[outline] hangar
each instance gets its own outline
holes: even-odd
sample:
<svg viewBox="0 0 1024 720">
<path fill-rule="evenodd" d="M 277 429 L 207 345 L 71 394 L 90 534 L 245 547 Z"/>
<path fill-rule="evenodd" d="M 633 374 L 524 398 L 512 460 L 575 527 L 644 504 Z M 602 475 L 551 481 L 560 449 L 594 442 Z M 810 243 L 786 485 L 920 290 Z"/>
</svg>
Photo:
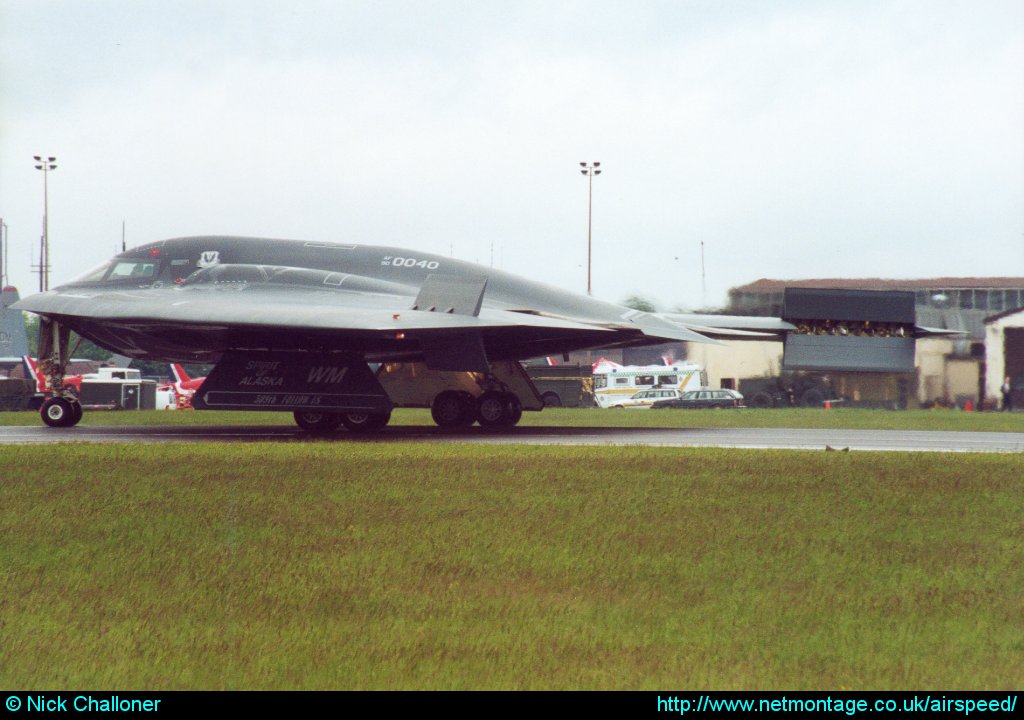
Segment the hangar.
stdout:
<svg viewBox="0 0 1024 720">
<path fill-rule="evenodd" d="M 919 279 L 836 279 L 784 280 L 762 279 L 730 290 L 728 313 L 774 316 L 781 314 L 785 288 L 815 288 L 857 290 L 896 290 L 914 292 L 917 323 L 923 326 L 966 331 L 966 336 L 957 339 L 931 338 L 918 340 L 915 375 L 903 381 L 913 383 L 915 401 L 921 405 L 943 404 L 965 406 L 968 399 L 976 407 L 994 405 L 1003 376 L 1003 357 L 1014 356 L 1011 367 L 1024 363 L 1024 341 L 1013 340 L 1015 333 L 1011 328 L 1009 343 L 997 353 L 988 349 L 995 340 L 988 340 L 991 331 L 1001 338 L 1005 335 L 1004 326 L 1019 327 L 1024 320 L 1020 311 L 1024 308 L 1024 277 L 942 277 Z M 1017 385 L 1024 386 L 1024 367 L 1020 367 Z M 770 366 L 764 366 L 765 374 L 772 374 Z"/>
<path fill-rule="evenodd" d="M 1005 374 L 1003 368 L 1019 373 L 1017 407 L 1024 407 L 1024 340 L 1019 339 L 1024 318 L 1024 277 L 946 277 L 918 279 L 851 279 L 835 278 L 800 280 L 762 279 L 730 290 L 727 314 L 779 317 L 783 315 L 786 288 L 846 290 L 893 290 L 914 293 L 914 310 L 918 325 L 967 332 L 962 338 L 926 338 L 918 339 L 914 372 L 901 374 L 849 373 L 831 377 L 842 396 L 868 404 L 904 407 L 940 405 L 966 406 L 968 399 L 974 407 L 995 407 L 999 387 Z M 582 364 L 592 363 L 602 355 L 622 364 L 647 364 L 661 362 L 662 357 L 698 363 L 707 368 L 710 386 L 735 388 L 740 378 L 779 376 L 783 369 L 783 345 L 777 342 L 728 341 L 723 345 L 680 344 L 573 354 L 573 360 Z"/>
</svg>

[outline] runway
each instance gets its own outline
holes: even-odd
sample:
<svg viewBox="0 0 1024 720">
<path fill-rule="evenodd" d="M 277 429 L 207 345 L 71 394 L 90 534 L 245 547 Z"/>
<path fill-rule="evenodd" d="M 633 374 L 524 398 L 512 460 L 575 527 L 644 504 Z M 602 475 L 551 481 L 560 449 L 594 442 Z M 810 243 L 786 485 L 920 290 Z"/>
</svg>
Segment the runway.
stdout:
<svg viewBox="0 0 1024 720">
<path fill-rule="evenodd" d="M 503 431 L 489 430 L 477 427 L 456 431 L 444 430 L 431 426 L 393 426 L 378 434 L 358 435 L 343 431 L 325 436 L 311 436 L 294 427 L 282 426 L 85 426 L 63 429 L 34 426 L 0 427 L 0 445 L 75 442 L 109 443 L 220 442 L 373 442 L 444 442 L 543 445 L 693 447 L 818 450 L 835 449 L 912 452 L 1024 453 L 1024 433 L 866 430 L 862 429 L 666 428 L 619 428 L 519 427 Z"/>
</svg>

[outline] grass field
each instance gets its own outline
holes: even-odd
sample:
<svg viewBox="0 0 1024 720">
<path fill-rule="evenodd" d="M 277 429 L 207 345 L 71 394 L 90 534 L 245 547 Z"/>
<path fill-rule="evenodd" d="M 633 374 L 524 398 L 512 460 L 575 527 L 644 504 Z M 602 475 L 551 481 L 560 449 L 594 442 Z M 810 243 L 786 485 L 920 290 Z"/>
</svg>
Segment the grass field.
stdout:
<svg viewBox="0 0 1024 720">
<path fill-rule="evenodd" d="M 781 409 L 765 410 L 751 409 L 719 411 L 713 410 L 617 410 L 548 408 L 541 412 L 524 412 L 521 424 L 528 426 L 619 427 L 734 427 L 843 428 L 877 429 L 1024 432 L 1024 413 L 967 413 L 956 410 L 893 411 L 866 409 Z M 168 411 L 116 412 L 87 411 L 82 421 L 84 425 L 295 425 L 290 414 L 270 412 Z M 417 409 L 398 409 L 393 412 L 392 425 L 433 425 L 429 411 Z M 37 412 L 0 412 L 0 426 L 37 425 L 41 422 Z"/>
<path fill-rule="evenodd" d="M 795 452 L 649 448 L 569 448 L 442 445 L 343 445 L 325 444 L 0 446 L 0 684 L 10 688 L 825 688 L 1019 688 L 1024 674 L 1024 487 L 1020 456 Z"/>
</svg>

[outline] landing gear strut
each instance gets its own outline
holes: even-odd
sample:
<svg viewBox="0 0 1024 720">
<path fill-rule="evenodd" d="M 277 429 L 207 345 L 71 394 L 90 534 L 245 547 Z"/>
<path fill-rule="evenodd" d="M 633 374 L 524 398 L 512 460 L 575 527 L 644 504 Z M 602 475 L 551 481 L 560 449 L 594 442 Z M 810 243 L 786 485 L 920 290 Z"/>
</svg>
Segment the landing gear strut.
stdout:
<svg viewBox="0 0 1024 720">
<path fill-rule="evenodd" d="M 45 400 L 40 408 L 40 415 L 46 426 L 63 428 L 75 426 L 83 418 L 83 410 L 77 398 L 69 391 L 64 389 L 64 374 L 69 358 L 68 346 L 70 338 L 70 330 L 54 321 L 44 317 L 40 321 L 39 342 L 38 349 L 39 369 L 46 379 L 47 386 L 53 394 Z"/>
</svg>

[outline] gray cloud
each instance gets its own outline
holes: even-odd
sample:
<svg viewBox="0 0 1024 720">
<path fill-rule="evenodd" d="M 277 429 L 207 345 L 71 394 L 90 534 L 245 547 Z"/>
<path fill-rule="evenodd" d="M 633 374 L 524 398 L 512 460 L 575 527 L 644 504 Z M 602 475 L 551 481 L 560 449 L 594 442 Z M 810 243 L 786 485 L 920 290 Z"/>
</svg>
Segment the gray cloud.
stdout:
<svg viewBox="0 0 1024 720">
<path fill-rule="evenodd" d="M 726 288 L 761 277 L 984 275 L 1024 274 L 1024 11 L 1018 3 L 873 2 L 869 3 L 530 3 L 4 2 L 0 49 L 3 107 L 0 116 L 0 213 L 11 226 L 13 279 L 25 289 L 35 285 L 27 267 L 40 224 L 42 184 L 30 155 L 47 151 L 61 158 L 50 188 L 55 280 L 65 280 L 113 253 L 125 218 L 131 244 L 177 235 L 218 232 L 394 244 L 488 262 L 492 254 L 507 269 L 575 290 L 585 287 L 586 185 L 575 163 L 599 159 L 607 170 L 594 183 L 595 294 L 614 301 L 638 291 L 665 305 L 700 305 L 699 242 L 707 243 L 709 303 L 723 302 Z"/>
</svg>

